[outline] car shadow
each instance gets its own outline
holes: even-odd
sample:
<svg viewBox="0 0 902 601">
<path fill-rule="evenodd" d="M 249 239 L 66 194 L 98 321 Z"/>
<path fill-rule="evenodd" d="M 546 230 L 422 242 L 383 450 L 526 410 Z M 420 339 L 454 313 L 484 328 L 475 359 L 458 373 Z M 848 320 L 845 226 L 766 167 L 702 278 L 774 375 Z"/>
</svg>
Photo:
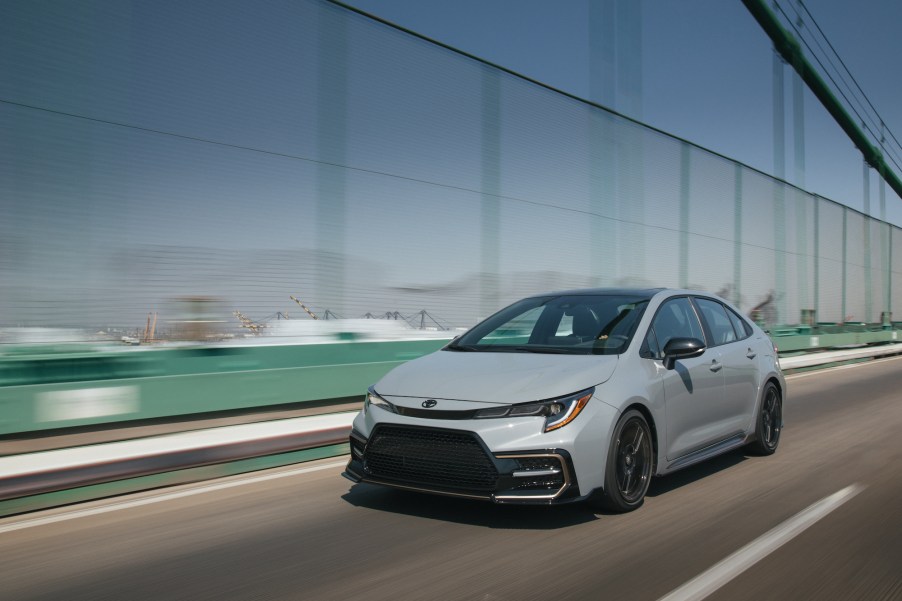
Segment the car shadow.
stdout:
<svg viewBox="0 0 902 601">
<path fill-rule="evenodd" d="M 497 505 L 489 502 L 413 492 L 368 484 L 356 484 L 341 498 L 349 504 L 373 510 L 496 529 L 537 530 L 551 530 L 570 527 L 597 520 L 598 516 L 589 505 L 582 503 L 549 506 Z"/>
<path fill-rule="evenodd" d="M 749 458 L 744 449 L 740 448 L 723 454 L 714 458 L 708 459 L 698 464 L 681 470 L 669 475 L 652 479 L 646 497 L 656 497 L 681 487 L 709 477 L 719 472 L 735 466 Z"/>
</svg>

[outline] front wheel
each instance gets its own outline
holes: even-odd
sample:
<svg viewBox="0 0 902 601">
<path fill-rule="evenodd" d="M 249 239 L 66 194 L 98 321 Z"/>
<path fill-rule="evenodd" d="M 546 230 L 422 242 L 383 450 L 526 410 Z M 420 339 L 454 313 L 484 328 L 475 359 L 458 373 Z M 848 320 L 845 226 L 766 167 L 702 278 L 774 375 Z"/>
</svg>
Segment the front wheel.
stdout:
<svg viewBox="0 0 902 601">
<path fill-rule="evenodd" d="M 760 455 L 770 455 L 774 453 L 778 445 L 783 424 L 782 415 L 782 400 L 778 387 L 772 382 L 768 382 L 763 393 L 763 398 L 757 419 L 755 436 L 756 440 L 749 445 L 749 449 L 753 452 Z"/>
<path fill-rule="evenodd" d="M 632 410 L 625 413 L 618 422 L 613 433 L 607 458 L 604 488 L 604 495 L 600 502 L 602 508 L 617 512 L 627 512 L 636 509 L 642 505 L 651 480 L 653 463 L 653 448 L 650 429 L 643 415 L 638 411 Z"/>
</svg>

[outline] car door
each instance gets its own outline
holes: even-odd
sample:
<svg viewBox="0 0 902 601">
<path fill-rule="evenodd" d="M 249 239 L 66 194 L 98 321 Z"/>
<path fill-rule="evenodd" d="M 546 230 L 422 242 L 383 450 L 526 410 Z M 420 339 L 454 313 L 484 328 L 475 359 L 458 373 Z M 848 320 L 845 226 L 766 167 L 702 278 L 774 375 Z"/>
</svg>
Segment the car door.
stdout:
<svg viewBox="0 0 902 601">
<path fill-rule="evenodd" d="M 716 300 L 696 296 L 694 300 L 698 307 L 710 344 L 720 350 L 724 379 L 724 395 L 712 409 L 711 419 L 717 422 L 719 430 L 725 432 L 727 436 L 744 432 L 749 428 L 754 410 L 757 396 L 757 367 L 756 354 L 750 345 L 744 328 L 738 332 L 725 306 Z"/>
<path fill-rule="evenodd" d="M 713 348 L 696 357 L 677 360 L 673 370 L 660 369 L 666 420 L 666 456 L 668 460 L 673 460 L 719 440 L 723 435 L 716 422 L 711 418 L 712 410 L 724 395 L 724 381 L 719 349 Z M 648 336 L 652 356 L 657 359 L 663 359 L 663 349 L 670 339 L 684 337 L 706 340 L 696 312 L 688 297 L 678 297 L 664 301 L 652 322 Z"/>
</svg>

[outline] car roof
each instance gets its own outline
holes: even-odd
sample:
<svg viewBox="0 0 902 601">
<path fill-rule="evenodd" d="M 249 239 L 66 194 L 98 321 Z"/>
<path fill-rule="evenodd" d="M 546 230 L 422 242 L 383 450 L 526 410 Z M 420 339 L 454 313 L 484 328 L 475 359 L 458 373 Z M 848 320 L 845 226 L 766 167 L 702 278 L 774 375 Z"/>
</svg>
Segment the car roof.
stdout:
<svg viewBox="0 0 902 601">
<path fill-rule="evenodd" d="M 635 296 L 646 299 L 651 299 L 655 294 L 668 289 L 664 288 L 586 288 L 580 289 L 563 290 L 531 295 L 530 298 L 549 296 L 585 296 L 594 295 L 625 296 Z"/>
<path fill-rule="evenodd" d="M 695 290 L 675 288 L 621 288 L 611 287 L 609 288 L 589 288 L 554 291 L 538 294 L 531 295 L 526 298 L 534 298 L 552 296 L 631 296 L 646 300 L 648 300 L 660 293 L 665 292 L 669 295 L 686 295 L 701 296 L 721 300 L 716 294 L 700 290 Z"/>
</svg>

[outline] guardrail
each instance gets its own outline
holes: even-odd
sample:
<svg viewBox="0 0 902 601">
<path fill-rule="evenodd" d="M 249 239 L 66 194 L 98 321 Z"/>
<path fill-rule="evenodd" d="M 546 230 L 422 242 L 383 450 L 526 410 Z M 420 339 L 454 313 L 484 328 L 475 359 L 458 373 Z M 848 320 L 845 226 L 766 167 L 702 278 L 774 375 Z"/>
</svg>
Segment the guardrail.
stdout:
<svg viewBox="0 0 902 601">
<path fill-rule="evenodd" d="M 887 325 L 858 323 L 850 324 L 839 324 L 825 323 L 814 326 L 779 326 L 770 330 L 769 334 L 781 354 L 812 351 L 836 348 L 896 342 L 902 339 L 899 329 L 900 324 Z"/>
<path fill-rule="evenodd" d="M 436 350 L 447 343 L 448 339 L 423 339 L 309 344 L 189 347 L 19 354 L 8 353 L 0 357 L 0 435 L 88 425 L 120 422 L 349 397 L 363 396 L 367 387 L 397 365 Z"/>
<path fill-rule="evenodd" d="M 366 388 L 394 367 L 406 361 L 433 352 L 448 342 L 448 338 L 419 340 L 345 341 L 311 344 L 292 344 L 141 348 L 117 350 L 79 350 L 7 352 L 0 356 L 0 436 L 45 430 L 252 408 L 362 396 Z M 889 343 L 902 340 L 897 328 L 862 324 L 822 324 L 818 326 L 775 327 L 770 333 L 781 355 L 840 347 Z"/>
<path fill-rule="evenodd" d="M 340 455 L 348 454 L 347 436 L 354 413 L 324 415 L 222 427 L 70 449 L 62 449 L 0 458 L 0 517 L 94 499 L 232 475 Z M 784 370 L 794 371 L 902 354 L 902 343 L 799 355 L 781 359 Z"/>
</svg>

